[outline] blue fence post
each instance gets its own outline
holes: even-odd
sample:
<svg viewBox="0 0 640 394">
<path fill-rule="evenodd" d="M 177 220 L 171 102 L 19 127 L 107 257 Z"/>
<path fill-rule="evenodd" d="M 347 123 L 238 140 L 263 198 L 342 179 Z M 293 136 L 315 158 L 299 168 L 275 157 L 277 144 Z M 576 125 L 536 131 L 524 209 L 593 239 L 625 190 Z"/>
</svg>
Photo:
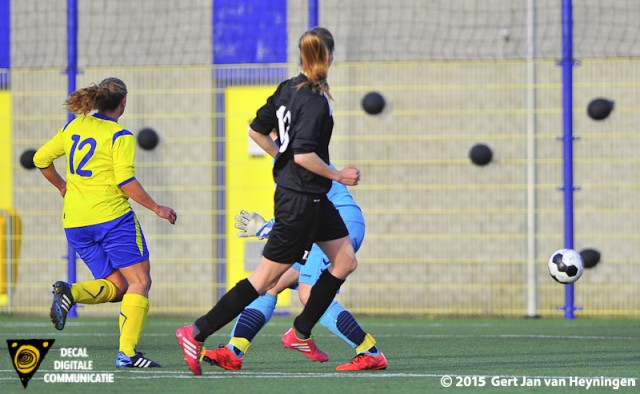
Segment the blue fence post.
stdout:
<svg viewBox="0 0 640 394">
<path fill-rule="evenodd" d="M 563 128 L 563 173 L 564 185 L 563 189 L 564 195 L 564 230 L 565 248 L 574 249 L 574 224 L 573 195 L 574 191 L 573 176 L 573 97 L 572 93 L 573 87 L 573 81 L 572 74 L 574 65 L 572 31 L 572 0 L 562 0 L 562 7 L 562 80 Z M 565 289 L 564 319 L 574 319 L 574 284 L 566 284 Z"/>
<path fill-rule="evenodd" d="M 66 71 L 68 82 L 68 91 L 69 95 L 76 90 L 77 62 L 77 47 L 78 25 L 78 13 L 77 0 L 67 0 L 67 67 Z M 76 263 L 76 253 L 72 246 L 68 244 L 67 255 L 67 276 L 69 284 L 77 282 Z M 73 318 L 78 317 L 75 305 L 69 310 L 68 317 Z M 68 113 L 68 121 L 72 121 L 76 116 L 72 113 Z"/>
<path fill-rule="evenodd" d="M 308 25 L 309 29 L 319 26 L 318 7 L 318 0 L 308 0 Z"/>
</svg>

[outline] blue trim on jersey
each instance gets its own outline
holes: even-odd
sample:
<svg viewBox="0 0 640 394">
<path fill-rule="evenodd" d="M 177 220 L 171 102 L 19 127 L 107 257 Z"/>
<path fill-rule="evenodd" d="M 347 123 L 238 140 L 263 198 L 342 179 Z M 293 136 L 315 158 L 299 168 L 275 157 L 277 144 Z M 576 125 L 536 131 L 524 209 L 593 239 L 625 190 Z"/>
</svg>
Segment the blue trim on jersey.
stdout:
<svg viewBox="0 0 640 394">
<path fill-rule="evenodd" d="M 114 145 L 117 138 L 126 135 L 133 135 L 133 133 L 128 130 L 124 129 L 118 132 L 113 135 L 112 143 L 112 147 Z"/>
<path fill-rule="evenodd" d="M 72 121 L 73 123 L 73 120 L 75 120 L 75 118 L 70 120 L 69 120 L 65 126 L 64 126 L 62 130 L 63 130 L 63 133 Z"/>
<path fill-rule="evenodd" d="M 133 177 L 120 183 L 118 186 L 121 187 L 137 179 L 134 177 Z"/>
<path fill-rule="evenodd" d="M 114 118 L 98 113 L 94 113 L 92 116 L 103 120 L 107 120 L 112 121 L 117 123 L 117 120 Z"/>
</svg>

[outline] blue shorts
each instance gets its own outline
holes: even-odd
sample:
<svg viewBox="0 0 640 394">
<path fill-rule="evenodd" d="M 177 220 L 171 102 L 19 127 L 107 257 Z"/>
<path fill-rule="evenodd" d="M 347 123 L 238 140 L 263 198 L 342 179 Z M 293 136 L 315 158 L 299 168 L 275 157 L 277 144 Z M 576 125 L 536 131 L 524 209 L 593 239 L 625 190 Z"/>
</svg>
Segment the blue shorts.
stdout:
<svg viewBox="0 0 640 394">
<path fill-rule="evenodd" d="M 66 236 L 70 245 L 81 257 L 96 279 L 106 278 L 114 270 L 131 266 L 149 259 L 149 253 L 142 229 L 133 211 L 126 214 L 116 219 L 104 223 L 81 227 L 65 229 Z"/>
<path fill-rule="evenodd" d="M 305 264 L 303 265 L 296 263 L 291 267 L 301 272 L 300 273 L 298 282 L 314 285 L 323 271 L 329 267 L 330 263 L 328 258 L 317 244 L 313 244 Z M 356 253 L 358 251 L 364 239 L 365 231 L 365 224 L 360 222 L 345 222 L 348 229 L 354 250 Z"/>
</svg>

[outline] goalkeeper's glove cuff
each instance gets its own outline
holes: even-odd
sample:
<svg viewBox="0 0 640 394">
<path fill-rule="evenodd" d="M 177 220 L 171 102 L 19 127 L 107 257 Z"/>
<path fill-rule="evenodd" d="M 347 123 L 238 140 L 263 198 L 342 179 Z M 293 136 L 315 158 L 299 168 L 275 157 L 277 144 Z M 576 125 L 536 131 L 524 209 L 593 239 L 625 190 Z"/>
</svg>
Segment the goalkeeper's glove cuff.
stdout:
<svg viewBox="0 0 640 394">
<path fill-rule="evenodd" d="M 275 222 L 275 218 L 273 218 L 264 224 L 257 230 L 255 235 L 260 239 L 263 239 L 268 238 L 271 231 Z"/>
</svg>

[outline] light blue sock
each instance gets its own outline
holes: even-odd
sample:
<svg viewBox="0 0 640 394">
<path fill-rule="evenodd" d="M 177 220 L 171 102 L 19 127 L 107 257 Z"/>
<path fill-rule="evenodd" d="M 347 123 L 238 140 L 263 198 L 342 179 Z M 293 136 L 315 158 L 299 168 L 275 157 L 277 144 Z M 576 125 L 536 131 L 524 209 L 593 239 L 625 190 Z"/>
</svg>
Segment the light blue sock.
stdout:
<svg viewBox="0 0 640 394">
<path fill-rule="evenodd" d="M 231 332 L 231 338 L 236 337 L 246 338 L 248 341 L 252 341 L 255 336 L 260 330 L 271 318 L 277 302 L 277 297 L 267 293 L 259 297 L 246 307 L 244 311 L 239 315 Z"/>
<path fill-rule="evenodd" d="M 355 348 L 357 345 L 344 334 L 339 330 L 337 326 L 338 318 L 342 312 L 350 313 L 340 304 L 334 300 L 329 307 L 322 316 L 319 322 L 328 329 L 335 335 L 347 343 L 350 347 Z"/>
</svg>

